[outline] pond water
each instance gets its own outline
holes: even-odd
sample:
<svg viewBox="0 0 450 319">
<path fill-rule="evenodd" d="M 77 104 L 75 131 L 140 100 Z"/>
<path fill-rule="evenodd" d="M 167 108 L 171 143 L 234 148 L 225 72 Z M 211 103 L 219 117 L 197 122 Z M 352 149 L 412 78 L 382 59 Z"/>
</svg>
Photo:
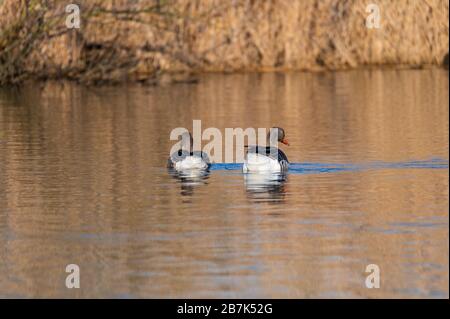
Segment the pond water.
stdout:
<svg viewBox="0 0 450 319">
<path fill-rule="evenodd" d="M 129 85 L 88 88 L 69 83 L 30 84 L 19 88 L 0 88 L 0 297 L 11 297 L 194 298 L 346 298 L 449 298 L 449 179 L 448 160 L 449 144 L 448 71 L 430 68 L 426 70 L 373 70 L 326 73 L 213 74 L 200 76 L 198 84 L 178 84 L 154 87 Z M 193 119 L 202 120 L 202 127 L 235 128 L 283 126 L 291 146 L 283 148 L 292 164 L 287 177 L 275 178 L 241 174 L 239 163 L 214 163 L 209 173 L 199 177 L 177 176 L 166 171 L 166 162 L 172 144 L 169 135 L 174 127 L 192 128 Z M 80 289 L 68 289 L 65 284 L 67 264 L 77 264 L 80 269 Z M 368 264 L 377 264 L 380 271 L 380 288 L 368 289 L 365 284 Z"/>
</svg>

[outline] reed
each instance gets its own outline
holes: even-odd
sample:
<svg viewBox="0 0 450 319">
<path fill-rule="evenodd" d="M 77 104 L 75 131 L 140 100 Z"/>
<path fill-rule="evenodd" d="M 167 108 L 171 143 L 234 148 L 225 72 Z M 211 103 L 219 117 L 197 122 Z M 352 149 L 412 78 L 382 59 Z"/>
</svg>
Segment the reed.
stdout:
<svg viewBox="0 0 450 319">
<path fill-rule="evenodd" d="M 405 67 L 418 67 L 441 64 L 448 51 L 449 41 L 449 3 L 445 0 L 376 0 L 380 10 L 380 29 L 370 29 L 365 26 L 367 0 L 307 0 L 303 1 L 273 0 L 258 1 L 254 0 L 144 0 L 140 1 L 122 0 L 78 0 L 81 11 L 81 29 L 69 29 L 65 28 L 65 4 L 55 0 L 1 0 L 0 5 L 0 83 L 16 83 L 28 78 L 67 78 L 86 83 L 133 80 L 155 83 L 167 78 L 167 74 L 210 71 L 331 70 L 387 65 Z M 169 76 L 170 81 L 185 78 Z"/>
</svg>

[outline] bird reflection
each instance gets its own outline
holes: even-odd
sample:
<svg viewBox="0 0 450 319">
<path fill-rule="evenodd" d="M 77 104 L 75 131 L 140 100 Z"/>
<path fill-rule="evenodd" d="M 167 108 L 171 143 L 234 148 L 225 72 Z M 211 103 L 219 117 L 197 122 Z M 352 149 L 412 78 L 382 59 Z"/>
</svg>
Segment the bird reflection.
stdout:
<svg viewBox="0 0 450 319">
<path fill-rule="evenodd" d="M 266 173 L 250 173 L 244 174 L 244 178 L 247 194 L 250 199 L 261 201 L 265 201 L 275 203 L 283 202 L 285 198 L 286 193 L 285 188 L 285 183 L 287 180 L 287 173 L 272 173 L 268 172 Z"/>
<path fill-rule="evenodd" d="M 172 168 L 168 168 L 168 172 L 172 177 L 180 182 L 180 194 L 184 196 L 193 196 L 195 188 L 202 185 L 206 185 L 210 174 L 209 170 L 188 170 L 178 171 Z"/>
</svg>

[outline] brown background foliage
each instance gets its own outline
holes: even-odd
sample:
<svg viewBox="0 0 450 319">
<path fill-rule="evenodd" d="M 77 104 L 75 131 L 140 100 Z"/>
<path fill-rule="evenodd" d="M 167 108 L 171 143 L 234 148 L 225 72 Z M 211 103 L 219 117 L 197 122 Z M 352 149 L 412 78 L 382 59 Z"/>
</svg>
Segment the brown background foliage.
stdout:
<svg viewBox="0 0 450 319">
<path fill-rule="evenodd" d="M 308 0 L 300 1 L 278 0 L 232 0 L 228 1 L 210 0 L 140 0 L 114 0 L 76 1 L 81 10 L 81 28 L 69 30 L 65 27 L 66 1 L 44 0 L 0 0 L 0 83 L 19 81 L 31 75 L 43 78 L 65 77 L 87 82 L 132 80 L 151 81 L 160 80 L 162 74 L 175 71 L 241 71 L 342 69 L 376 65 L 390 65 L 416 67 L 441 63 L 448 51 L 449 25 L 448 21 L 449 3 L 445 0 L 377 0 L 381 15 L 381 29 L 370 29 L 365 27 L 367 0 Z"/>
</svg>

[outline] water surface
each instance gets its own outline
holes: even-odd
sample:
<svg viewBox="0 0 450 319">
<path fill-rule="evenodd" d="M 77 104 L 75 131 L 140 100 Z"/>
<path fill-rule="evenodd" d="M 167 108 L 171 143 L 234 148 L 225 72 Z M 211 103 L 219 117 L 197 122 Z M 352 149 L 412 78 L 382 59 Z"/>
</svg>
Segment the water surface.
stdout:
<svg viewBox="0 0 450 319">
<path fill-rule="evenodd" d="M 448 130 L 448 72 L 440 70 L 360 71 L 329 73 L 218 75 L 201 76 L 199 83 L 154 87 L 134 85 L 88 88 L 66 83 L 33 84 L 18 88 L 0 88 L 0 297 L 108 297 L 133 298 L 196 297 L 377 298 L 448 298 L 449 227 Z M 169 174 L 165 167 L 170 147 L 169 132 L 176 127 L 192 128 L 192 119 L 201 119 L 203 128 L 283 126 L 292 145 L 284 148 L 292 164 L 290 173 L 282 178 L 243 176 L 239 164 L 215 164 L 206 176 L 188 177 Z M 72 263 L 80 265 L 81 289 L 66 289 L 65 266 Z M 367 264 L 378 264 L 381 272 L 381 288 L 366 289 Z"/>
</svg>

